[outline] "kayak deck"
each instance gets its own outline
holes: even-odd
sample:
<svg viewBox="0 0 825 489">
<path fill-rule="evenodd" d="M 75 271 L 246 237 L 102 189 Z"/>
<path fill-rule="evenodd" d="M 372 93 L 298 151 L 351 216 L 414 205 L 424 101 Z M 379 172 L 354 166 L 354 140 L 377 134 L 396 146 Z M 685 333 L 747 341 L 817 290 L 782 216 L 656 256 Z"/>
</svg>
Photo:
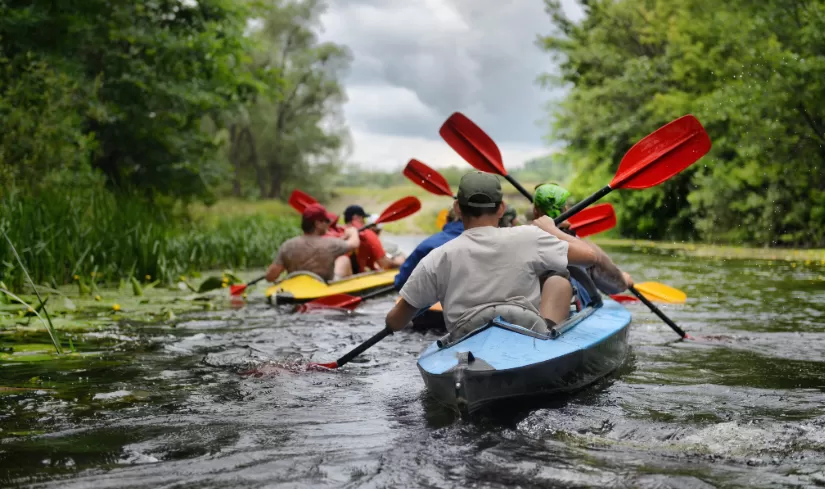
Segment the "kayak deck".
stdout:
<svg viewBox="0 0 825 489">
<path fill-rule="evenodd" d="M 601 306 L 587 308 L 559 326 L 564 332 L 555 339 L 506 322 L 499 318 L 453 343 L 444 347 L 439 346 L 439 342 L 432 343 L 419 357 L 418 366 L 428 390 L 437 400 L 466 412 L 472 412 L 486 404 L 500 399 L 567 392 L 584 387 L 614 370 L 622 364 L 627 352 L 627 335 L 631 317 L 627 310 L 612 300 L 606 300 Z"/>
<path fill-rule="evenodd" d="M 395 277 L 399 270 L 393 270 L 370 272 L 356 275 L 340 280 L 327 283 L 312 273 L 296 273 L 277 284 L 270 286 L 264 293 L 269 300 L 275 299 L 280 303 L 299 303 L 336 294 L 344 294 L 357 295 L 366 293 L 382 287 L 387 287 L 393 285 Z"/>
</svg>

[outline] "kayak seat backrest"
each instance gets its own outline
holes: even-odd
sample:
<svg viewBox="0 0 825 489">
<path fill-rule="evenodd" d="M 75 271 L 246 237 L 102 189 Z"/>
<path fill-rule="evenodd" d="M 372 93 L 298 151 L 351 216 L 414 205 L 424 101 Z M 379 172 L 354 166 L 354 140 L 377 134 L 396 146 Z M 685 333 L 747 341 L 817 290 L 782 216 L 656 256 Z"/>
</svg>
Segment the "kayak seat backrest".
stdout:
<svg viewBox="0 0 825 489">
<path fill-rule="evenodd" d="M 312 278 L 316 280 L 321 283 L 325 284 L 328 282 L 318 275 L 312 272 L 306 271 L 297 271 L 290 273 L 283 279 L 280 281 L 282 282 L 288 279 L 300 276 L 307 276 Z"/>
<path fill-rule="evenodd" d="M 454 330 L 448 334 L 453 338 L 460 338 L 475 330 L 480 328 L 491 322 L 494 318 L 501 317 L 512 323 L 521 325 L 525 328 L 542 333 L 547 333 L 547 327 L 544 319 L 535 312 L 527 309 L 522 305 L 514 303 L 501 302 L 497 303 L 492 303 L 485 307 L 477 311 L 468 317 L 462 317 Z"/>
<path fill-rule="evenodd" d="M 538 332 L 507 321 L 500 316 L 494 318 L 484 325 L 456 339 L 452 339 L 449 333 L 436 341 L 437 346 L 441 349 L 452 346 L 490 327 L 495 326 L 500 327 L 521 334 L 541 340 L 553 340 L 558 338 L 595 312 L 602 304 L 597 304 L 599 305 L 587 307 L 567 320 L 559 324 L 544 332 Z"/>
</svg>

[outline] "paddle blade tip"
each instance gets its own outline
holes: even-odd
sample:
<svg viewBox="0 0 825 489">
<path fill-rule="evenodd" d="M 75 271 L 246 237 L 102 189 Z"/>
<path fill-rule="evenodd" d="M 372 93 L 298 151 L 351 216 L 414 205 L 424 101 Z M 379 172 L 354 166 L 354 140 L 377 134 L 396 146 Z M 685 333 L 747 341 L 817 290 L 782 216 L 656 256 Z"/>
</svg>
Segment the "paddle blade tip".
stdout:
<svg viewBox="0 0 825 489">
<path fill-rule="evenodd" d="M 234 285 L 230 286 L 230 295 L 233 296 L 237 296 L 241 295 L 246 289 L 248 287 L 244 284 L 240 285 Z"/>
<path fill-rule="evenodd" d="M 307 370 L 331 370 L 339 368 L 337 362 L 330 362 L 328 363 L 309 363 L 307 366 Z"/>
<path fill-rule="evenodd" d="M 456 111 L 444 122 L 439 131 L 440 136 L 464 159 L 475 168 L 480 171 L 498 174 L 506 177 L 508 173 L 504 166 L 499 148 L 489 135 L 462 113 Z"/>
<path fill-rule="evenodd" d="M 620 164 L 617 172 L 610 184 L 610 188 L 643 189 L 653 187 L 674 176 L 694 163 L 708 153 L 711 147 L 711 140 L 704 128 L 695 116 L 688 114 L 666 124 L 636 143 L 625 155 Z"/>
</svg>

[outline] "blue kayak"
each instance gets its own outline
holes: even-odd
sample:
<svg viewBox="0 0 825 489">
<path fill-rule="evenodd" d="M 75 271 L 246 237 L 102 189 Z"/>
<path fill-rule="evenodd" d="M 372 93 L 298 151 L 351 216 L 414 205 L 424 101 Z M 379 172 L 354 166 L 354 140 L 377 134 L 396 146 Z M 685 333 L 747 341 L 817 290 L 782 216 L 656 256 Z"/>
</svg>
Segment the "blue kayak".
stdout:
<svg viewBox="0 0 825 489">
<path fill-rule="evenodd" d="M 473 412 L 489 402 L 516 397 L 563 393 L 581 388 L 612 372 L 624 362 L 628 349 L 628 333 L 631 317 L 630 312 L 613 300 L 605 299 L 602 303 L 582 310 L 546 334 L 541 334 L 507 322 L 499 317 L 465 336 L 447 344 L 445 339 L 437 341 L 421 353 L 417 363 L 425 383 L 431 395 L 441 402 L 465 412 Z"/>
</svg>

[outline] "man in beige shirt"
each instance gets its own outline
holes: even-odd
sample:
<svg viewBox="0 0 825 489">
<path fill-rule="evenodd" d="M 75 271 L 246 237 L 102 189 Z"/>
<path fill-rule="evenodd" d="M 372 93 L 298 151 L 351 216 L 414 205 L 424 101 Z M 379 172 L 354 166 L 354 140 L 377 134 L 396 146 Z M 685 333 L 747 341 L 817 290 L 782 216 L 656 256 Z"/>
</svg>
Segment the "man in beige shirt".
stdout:
<svg viewBox="0 0 825 489">
<path fill-rule="evenodd" d="M 343 271 L 349 268 L 349 259 L 347 254 L 359 248 L 360 242 L 357 230 L 353 228 L 347 228 L 341 238 L 329 237 L 324 237 L 330 227 L 330 215 L 321 204 L 311 204 L 303 211 L 301 226 L 305 234 L 288 240 L 281 245 L 273 262 L 266 273 L 266 280 L 273 282 L 285 271 L 289 273 L 300 271 L 305 271 L 314 273 L 326 281 L 342 278 L 348 274 Z"/>
<path fill-rule="evenodd" d="M 452 332 L 463 327 L 465 320 L 493 304 L 512 304 L 538 319 L 531 327 L 538 332 L 546 332 L 548 328 L 567 320 L 573 289 L 567 278 L 567 265 L 592 266 L 596 265 L 613 266 L 604 254 L 558 229 L 552 219 L 545 216 L 534 221 L 532 226 L 499 228 L 498 223 L 505 211 L 499 179 L 494 175 L 478 172 L 470 172 L 462 177 L 454 209 L 464 223 L 465 230 L 460 236 L 431 252 L 420 262 L 400 292 L 401 299 L 386 317 L 386 325 L 393 330 L 400 330 L 410 321 L 418 309 L 425 308 L 436 302 L 441 302 L 448 331 Z M 539 277 L 547 277 L 542 285 Z"/>
</svg>

